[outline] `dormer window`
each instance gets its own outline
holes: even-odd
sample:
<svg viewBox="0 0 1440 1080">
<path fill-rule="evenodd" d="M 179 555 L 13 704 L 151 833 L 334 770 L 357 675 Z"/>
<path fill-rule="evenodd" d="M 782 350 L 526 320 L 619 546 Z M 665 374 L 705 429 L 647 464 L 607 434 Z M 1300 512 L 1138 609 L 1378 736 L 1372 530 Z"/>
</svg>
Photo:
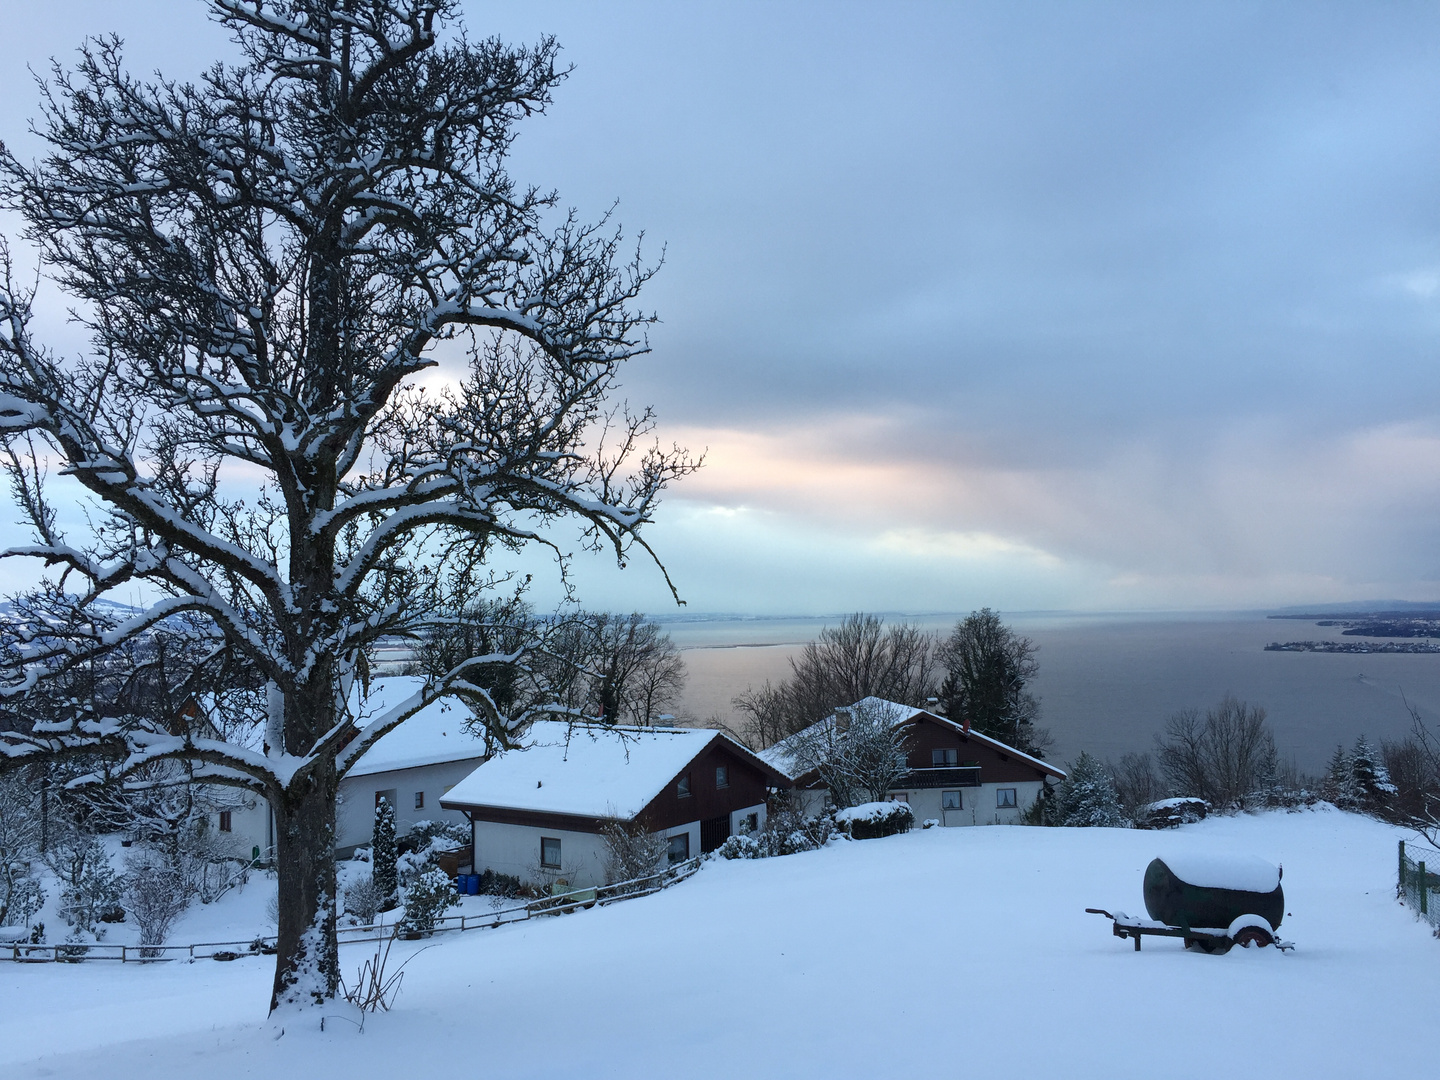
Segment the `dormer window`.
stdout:
<svg viewBox="0 0 1440 1080">
<path fill-rule="evenodd" d="M 682 798 L 691 796 L 691 787 L 690 774 L 686 773 L 677 780 L 676 791 L 677 797 Z"/>
</svg>

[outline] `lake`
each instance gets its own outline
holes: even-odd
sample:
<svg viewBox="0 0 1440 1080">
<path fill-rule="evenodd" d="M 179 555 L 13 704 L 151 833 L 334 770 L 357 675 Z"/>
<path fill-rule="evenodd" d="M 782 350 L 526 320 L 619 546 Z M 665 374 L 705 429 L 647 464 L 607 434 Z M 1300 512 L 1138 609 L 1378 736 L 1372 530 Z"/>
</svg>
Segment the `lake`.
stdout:
<svg viewBox="0 0 1440 1080">
<path fill-rule="evenodd" d="M 1263 613 L 1236 612 L 1211 614 L 1103 614 L 1029 613 L 1005 614 L 1007 624 L 1039 645 L 1040 674 L 1032 686 L 1042 705 L 1042 722 L 1056 738 L 1050 756 L 1058 761 L 1072 760 L 1082 749 L 1111 760 L 1128 751 L 1148 749 L 1167 716 L 1184 707 L 1207 708 L 1228 692 L 1265 709 L 1281 755 L 1307 773 L 1320 772 L 1338 742 L 1349 747 L 1362 731 L 1374 742 L 1403 735 L 1411 726 L 1402 695 L 1431 722 L 1440 714 L 1440 655 L 1398 655 L 1265 652 L 1263 646 L 1271 641 L 1342 640 L 1339 627 L 1319 627 L 1309 621 L 1267 619 Z M 665 619 L 662 624 L 683 651 L 689 678 L 682 709 L 700 722 L 715 716 L 734 726 L 740 722 L 729 701 L 748 686 L 786 677 L 790 658 L 834 619 L 700 618 Z M 926 615 L 907 619 L 926 628 L 947 633 L 960 615 Z"/>
</svg>

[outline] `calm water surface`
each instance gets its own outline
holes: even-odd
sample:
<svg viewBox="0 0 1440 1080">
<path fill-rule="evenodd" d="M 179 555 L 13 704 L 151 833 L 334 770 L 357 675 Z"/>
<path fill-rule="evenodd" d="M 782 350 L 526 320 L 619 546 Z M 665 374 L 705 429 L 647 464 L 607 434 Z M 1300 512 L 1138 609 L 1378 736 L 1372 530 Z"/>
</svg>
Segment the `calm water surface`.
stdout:
<svg viewBox="0 0 1440 1080">
<path fill-rule="evenodd" d="M 1362 731 L 1375 740 L 1398 737 L 1410 728 L 1401 695 L 1433 722 L 1440 714 L 1440 655 L 1361 655 L 1264 652 L 1270 641 L 1341 639 L 1339 630 L 1301 621 L 1268 619 L 1260 613 L 1125 615 L 1049 614 L 1005 614 L 1007 623 L 1039 645 L 1040 675 L 1033 686 L 1042 703 L 1042 721 L 1056 737 L 1052 758 L 1070 761 L 1082 748 L 1105 758 L 1149 747 L 1167 716 L 1184 707 L 1207 708 L 1227 692 L 1265 708 L 1281 752 L 1303 771 L 1318 772 L 1337 743 L 1351 744 Z M 683 708 L 691 717 L 739 723 L 729 700 L 748 686 L 786 677 L 789 659 L 827 623 L 824 619 L 667 621 L 666 628 L 683 651 L 690 676 Z M 910 617 L 926 629 L 949 630 L 958 615 Z"/>
</svg>

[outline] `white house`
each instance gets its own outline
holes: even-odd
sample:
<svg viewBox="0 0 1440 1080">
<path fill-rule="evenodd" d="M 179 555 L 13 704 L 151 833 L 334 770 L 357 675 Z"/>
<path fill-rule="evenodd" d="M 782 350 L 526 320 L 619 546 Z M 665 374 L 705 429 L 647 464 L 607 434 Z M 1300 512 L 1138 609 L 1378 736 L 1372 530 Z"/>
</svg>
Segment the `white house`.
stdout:
<svg viewBox="0 0 1440 1080">
<path fill-rule="evenodd" d="M 464 826 L 468 821 L 462 812 L 443 808 L 440 799 L 486 759 L 486 743 L 463 728 L 473 713 L 462 701 L 451 698 L 434 702 L 379 739 L 340 780 L 335 843 L 342 856 L 371 842 L 375 807 L 382 796 L 395 807 L 397 835 L 403 835 L 416 821 L 447 820 Z M 412 677 L 391 677 L 374 680 L 360 710 L 360 724 L 410 696 L 423 687 L 423 679 Z"/>
<path fill-rule="evenodd" d="M 909 803 L 917 821 L 936 820 L 946 826 L 1019 823 L 1023 814 L 1040 796 L 1047 778 L 1064 780 L 1065 772 L 1051 764 L 926 710 L 869 697 L 857 705 L 887 709 L 894 727 L 902 728 L 906 770 L 888 793 L 888 797 Z M 824 726 L 846 723 L 843 710 L 759 753 L 762 759 L 791 778 L 808 813 L 819 813 L 829 795 L 817 772 L 798 756 L 799 746 Z"/>
<path fill-rule="evenodd" d="M 503 752 L 480 765 L 440 801 L 443 807 L 466 813 L 471 819 L 475 870 L 510 874 L 528 883 L 550 884 L 561 880 L 584 888 L 606 882 L 606 852 L 601 832 L 608 820 L 637 825 L 666 838 L 671 863 L 714 849 L 733 833 L 752 831 L 764 825 L 769 790 L 790 785 L 785 776 L 723 733 L 709 729 L 575 726 L 547 720 L 531 726 L 523 749 Z"/>
</svg>

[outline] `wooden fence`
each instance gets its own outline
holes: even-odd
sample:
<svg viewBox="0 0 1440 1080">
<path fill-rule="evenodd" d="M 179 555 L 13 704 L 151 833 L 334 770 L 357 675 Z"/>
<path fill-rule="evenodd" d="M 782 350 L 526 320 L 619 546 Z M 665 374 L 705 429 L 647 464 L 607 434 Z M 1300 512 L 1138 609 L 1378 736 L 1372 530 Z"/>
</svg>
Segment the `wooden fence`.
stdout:
<svg viewBox="0 0 1440 1080">
<path fill-rule="evenodd" d="M 337 928 L 339 945 L 379 942 L 396 935 L 405 938 L 431 937 L 435 934 L 483 928 L 493 928 L 538 917 L 567 914 L 582 908 L 602 906 L 659 892 L 695 874 L 702 860 L 698 856 L 644 877 L 597 887 L 579 889 L 481 913 L 441 916 L 432 931 L 418 934 L 400 933 L 399 924 L 376 924 Z M 0 947 L 0 961 L 50 963 L 95 960 L 115 960 L 125 963 L 151 963 L 200 959 L 233 960 L 242 956 L 274 954 L 276 943 L 274 935 L 244 940 L 156 946 L 63 943 L 57 944 L 6 943 Z"/>
</svg>

